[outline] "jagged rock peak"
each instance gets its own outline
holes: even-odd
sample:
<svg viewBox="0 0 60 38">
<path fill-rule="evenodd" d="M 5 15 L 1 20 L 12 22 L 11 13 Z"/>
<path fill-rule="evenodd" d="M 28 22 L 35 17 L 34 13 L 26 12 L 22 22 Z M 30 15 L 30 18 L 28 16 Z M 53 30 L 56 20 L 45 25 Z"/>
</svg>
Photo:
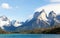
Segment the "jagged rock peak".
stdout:
<svg viewBox="0 0 60 38">
<path fill-rule="evenodd" d="M 2 16 L 0 16 L 0 19 L 4 21 L 8 20 L 8 18 L 4 15 Z"/>
<path fill-rule="evenodd" d="M 53 11 L 52 10 L 49 14 L 48 18 L 51 18 L 49 19 L 54 18 L 56 17 L 56 13 Z"/>
<path fill-rule="evenodd" d="M 41 13 L 45 13 L 44 9 L 42 9 L 39 13 L 38 11 L 36 12 L 35 13 L 33 17 L 34 19 L 41 15 Z"/>
</svg>

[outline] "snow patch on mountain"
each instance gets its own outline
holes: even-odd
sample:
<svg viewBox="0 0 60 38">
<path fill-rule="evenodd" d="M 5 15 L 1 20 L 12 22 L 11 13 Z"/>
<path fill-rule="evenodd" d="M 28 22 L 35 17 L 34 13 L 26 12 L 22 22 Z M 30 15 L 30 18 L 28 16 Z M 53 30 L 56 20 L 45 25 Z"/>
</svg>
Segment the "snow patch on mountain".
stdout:
<svg viewBox="0 0 60 38">
<path fill-rule="evenodd" d="M 10 26 L 10 20 L 5 16 L 0 16 L 0 26 L 3 30 L 4 29 L 3 26 Z"/>
<path fill-rule="evenodd" d="M 19 21 L 16 20 L 14 24 L 14 27 L 18 27 L 22 25 Z"/>
</svg>

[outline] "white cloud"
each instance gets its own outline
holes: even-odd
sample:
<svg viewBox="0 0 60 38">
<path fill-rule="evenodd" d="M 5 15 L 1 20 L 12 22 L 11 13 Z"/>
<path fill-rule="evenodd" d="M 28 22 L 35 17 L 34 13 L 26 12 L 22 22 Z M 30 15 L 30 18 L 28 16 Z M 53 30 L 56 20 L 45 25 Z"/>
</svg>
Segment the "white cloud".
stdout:
<svg viewBox="0 0 60 38">
<path fill-rule="evenodd" d="M 1 8 L 6 9 L 15 9 L 20 7 L 18 6 L 13 6 L 15 7 L 11 6 L 9 5 L 11 4 L 6 3 L 2 3 L 0 6 Z"/>
<path fill-rule="evenodd" d="M 2 8 L 7 9 L 11 9 L 12 7 L 7 3 L 2 3 L 1 6 Z"/>
<path fill-rule="evenodd" d="M 50 0 L 50 2 L 60 2 L 60 0 Z"/>
<path fill-rule="evenodd" d="M 43 8 L 48 16 L 49 12 L 54 11 L 57 15 L 60 14 L 60 4 L 50 4 L 45 6 L 44 6 L 36 9 L 34 12 L 38 11 L 39 13 Z"/>
</svg>

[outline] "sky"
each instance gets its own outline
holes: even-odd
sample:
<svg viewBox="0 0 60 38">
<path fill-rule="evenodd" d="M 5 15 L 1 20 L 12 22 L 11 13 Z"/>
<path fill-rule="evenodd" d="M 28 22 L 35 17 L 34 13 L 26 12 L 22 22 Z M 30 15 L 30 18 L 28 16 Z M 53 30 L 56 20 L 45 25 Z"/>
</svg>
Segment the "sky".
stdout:
<svg viewBox="0 0 60 38">
<path fill-rule="evenodd" d="M 35 9 L 41 7 L 45 5 L 51 4 L 55 3 L 53 4 L 58 3 L 60 3 L 60 0 L 0 0 L 0 16 L 4 16 L 3 15 L 7 16 L 10 20 L 14 20 L 25 21 L 30 18 L 31 18 L 34 13 Z"/>
</svg>

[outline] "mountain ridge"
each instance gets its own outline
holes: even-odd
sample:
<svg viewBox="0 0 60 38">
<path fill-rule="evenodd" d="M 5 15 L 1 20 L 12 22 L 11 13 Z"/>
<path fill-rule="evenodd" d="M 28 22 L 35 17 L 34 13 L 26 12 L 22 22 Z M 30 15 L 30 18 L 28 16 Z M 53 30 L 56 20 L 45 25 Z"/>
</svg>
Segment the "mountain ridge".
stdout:
<svg viewBox="0 0 60 38">
<path fill-rule="evenodd" d="M 60 16 L 56 15 L 57 14 L 53 11 L 50 11 L 49 15 L 47 17 L 47 15 L 44 9 L 42 9 L 39 13 L 38 11 L 34 13 L 33 17 L 29 22 L 28 19 L 24 22 L 20 22 L 16 20 L 14 20 L 10 21 L 6 16 L 1 16 L 0 19 L 1 20 L 0 23 L 1 25 L 1 21 L 3 23 L 4 21 L 4 24 L 0 26 L 3 30 L 8 31 L 14 32 L 15 30 L 15 32 L 18 31 L 19 32 L 20 31 L 27 30 L 31 30 L 39 28 L 46 28 L 53 27 L 55 25 L 60 24 L 59 20 L 58 20 Z"/>
</svg>

